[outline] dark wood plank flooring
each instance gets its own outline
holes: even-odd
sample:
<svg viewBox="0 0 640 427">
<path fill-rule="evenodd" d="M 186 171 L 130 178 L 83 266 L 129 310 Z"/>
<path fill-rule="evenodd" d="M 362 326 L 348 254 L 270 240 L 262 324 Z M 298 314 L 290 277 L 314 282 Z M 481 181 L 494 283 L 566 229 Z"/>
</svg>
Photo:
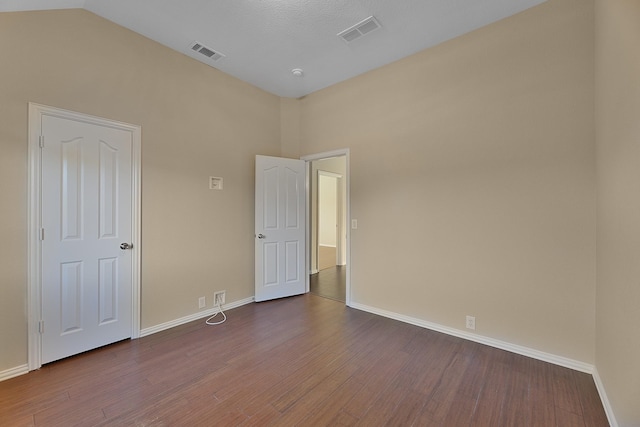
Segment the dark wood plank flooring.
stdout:
<svg viewBox="0 0 640 427">
<path fill-rule="evenodd" d="M 219 326 L 205 326 L 204 319 L 136 340 L 125 341 L 47 365 L 41 369 L 0 383 L 0 426 L 289 426 L 381 426 L 604 426 L 608 425 L 591 376 L 571 370 L 345 307 L 342 303 L 308 294 L 301 296 L 240 307 L 229 311 L 227 322 Z"/>
<path fill-rule="evenodd" d="M 310 292 L 313 294 L 338 301 L 345 302 L 346 292 L 346 266 L 335 266 L 334 266 L 321 270 L 318 273 L 310 275 Z"/>
</svg>

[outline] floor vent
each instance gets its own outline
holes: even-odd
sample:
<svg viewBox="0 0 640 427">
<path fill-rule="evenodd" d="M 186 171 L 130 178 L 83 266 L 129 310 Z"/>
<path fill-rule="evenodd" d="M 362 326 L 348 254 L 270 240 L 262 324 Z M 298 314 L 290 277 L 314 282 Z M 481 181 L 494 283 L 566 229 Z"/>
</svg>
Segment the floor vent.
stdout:
<svg viewBox="0 0 640 427">
<path fill-rule="evenodd" d="M 216 61 L 226 56 L 225 55 L 202 44 L 198 42 L 193 42 L 190 46 L 192 50 L 201 54 L 214 61 Z"/>
<path fill-rule="evenodd" d="M 372 16 L 367 18 L 351 27 L 348 28 L 337 34 L 338 37 L 342 38 L 345 42 L 349 43 L 377 29 L 381 27 L 378 21 Z"/>
</svg>

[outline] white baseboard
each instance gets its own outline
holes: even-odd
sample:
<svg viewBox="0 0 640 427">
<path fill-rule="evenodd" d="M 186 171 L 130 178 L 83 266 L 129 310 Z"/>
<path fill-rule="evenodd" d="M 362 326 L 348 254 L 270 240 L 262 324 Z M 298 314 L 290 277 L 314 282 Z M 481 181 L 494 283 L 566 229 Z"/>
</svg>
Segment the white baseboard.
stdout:
<svg viewBox="0 0 640 427">
<path fill-rule="evenodd" d="M 493 347 L 529 357 L 592 375 L 607 417 L 611 427 L 619 427 L 603 383 L 595 366 L 587 363 L 552 354 L 540 351 L 526 347 L 479 335 L 469 333 L 464 331 L 434 323 L 369 306 L 351 302 L 350 307 L 414 325 L 483 344 Z"/>
<path fill-rule="evenodd" d="M 0 382 L 15 377 L 25 374 L 29 372 L 28 365 L 26 364 L 24 365 L 23 365 L 12 368 L 2 371 L 0 371 Z"/>
<path fill-rule="evenodd" d="M 614 413 L 609 400 L 606 393 L 604 386 L 597 370 L 595 367 L 593 373 L 593 378 L 601 400 L 606 414 L 611 427 L 618 427 L 619 425 L 614 415 Z"/>
<path fill-rule="evenodd" d="M 587 363 L 552 354 L 518 345 L 452 328 L 435 323 L 403 315 L 377 308 L 356 303 L 352 303 L 350 307 L 414 325 L 483 344 L 496 348 L 504 350 L 575 370 L 590 374 L 594 373 L 594 366 Z"/>
<path fill-rule="evenodd" d="M 218 312 L 218 308 L 213 308 L 208 310 L 200 312 L 144 329 L 140 330 L 140 337 L 146 336 L 155 333 L 199 319 L 212 316 Z M 0 382 L 29 372 L 28 365 L 26 364 L 5 370 L 0 372 Z M 224 310 L 228 310 L 252 303 L 254 301 L 254 297 L 251 297 L 221 306 Z"/>
<path fill-rule="evenodd" d="M 198 312 L 191 315 L 187 316 L 167 322 L 147 328 L 142 329 L 140 332 L 140 337 L 142 337 L 175 327 L 187 323 L 207 317 L 210 317 L 218 312 L 218 308 L 214 308 Z M 254 302 L 254 297 L 250 297 L 245 299 L 222 305 L 222 310 L 228 310 L 242 306 Z"/>
<path fill-rule="evenodd" d="M 493 347 L 572 369 L 592 375 L 606 414 L 611 427 L 619 427 L 601 379 L 597 370 L 593 365 L 529 348 L 474 334 L 453 328 L 369 306 L 353 302 L 350 307 L 417 326 L 454 336 L 487 345 Z M 149 335 L 196 320 L 211 316 L 218 312 L 217 307 L 141 330 L 140 337 Z M 27 364 L 0 371 L 0 382 L 25 374 L 29 372 Z M 229 310 L 254 302 L 254 296 L 223 305 L 223 310 Z"/>
</svg>

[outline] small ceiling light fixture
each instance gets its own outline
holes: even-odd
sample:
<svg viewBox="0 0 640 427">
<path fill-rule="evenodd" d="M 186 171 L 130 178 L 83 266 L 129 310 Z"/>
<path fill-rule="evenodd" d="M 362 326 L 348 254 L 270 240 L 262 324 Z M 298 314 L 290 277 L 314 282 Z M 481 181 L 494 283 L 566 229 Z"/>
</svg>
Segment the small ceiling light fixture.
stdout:
<svg viewBox="0 0 640 427">
<path fill-rule="evenodd" d="M 302 69 L 298 68 L 296 68 L 291 70 L 292 74 L 296 77 L 303 77 L 304 73 Z"/>
</svg>

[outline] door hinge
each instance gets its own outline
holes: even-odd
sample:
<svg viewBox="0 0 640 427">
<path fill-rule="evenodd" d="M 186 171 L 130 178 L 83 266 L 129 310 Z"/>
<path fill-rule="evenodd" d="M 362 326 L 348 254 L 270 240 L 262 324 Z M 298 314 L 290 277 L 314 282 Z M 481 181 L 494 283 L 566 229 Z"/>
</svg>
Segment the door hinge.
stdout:
<svg viewBox="0 0 640 427">
<path fill-rule="evenodd" d="M 44 321 L 40 320 L 38 326 L 38 331 L 40 334 L 44 334 Z"/>
<path fill-rule="evenodd" d="M 39 138 L 39 144 L 40 148 L 44 148 L 44 135 L 40 135 Z"/>
<path fill-rule="evenodd" d="M 45 238 L 45 229 L 43 228 L 41 228 L 40 235 L 40 239 L 42 242 Z"/>
</svg>

